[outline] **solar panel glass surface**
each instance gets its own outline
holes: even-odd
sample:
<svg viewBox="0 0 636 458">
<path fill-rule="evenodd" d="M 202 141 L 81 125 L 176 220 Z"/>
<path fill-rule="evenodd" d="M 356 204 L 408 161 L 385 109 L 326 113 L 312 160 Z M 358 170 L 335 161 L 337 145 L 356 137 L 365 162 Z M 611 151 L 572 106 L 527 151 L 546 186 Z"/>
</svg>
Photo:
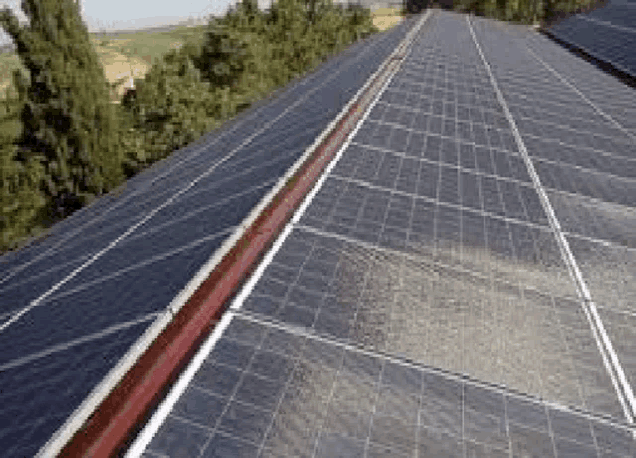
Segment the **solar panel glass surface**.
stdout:
<svg viewBox="0 0 636 458">
<path fill-rule="evenodd" d="M 176 456 L 180 447 L 191 446 L 202 456 L 413 456 L 523 456 L 606 455 L 631 456 L 635 441 L 623 424 L 623 413 L 553 231 L 531 180 L 509 122 L 475 46 L 464 16 L 437 11 L 417 36 L 411 53 L 388 85 L 301 216 L 236 310 L 236 315 L 146 449 L 148 456 Z M 579 226 L 564 229 L 603 314 L 629 377 L 633 380 L 631 344 L 621 344 L 632 330 L 617 317 L 629 317 L 629 301 L 618 302 L 590 278 L 599 241 L 591 241 L 592 255 L 583 255 L 580 243 L 594 220 L 570 203 L 584 200 L 594 212 L 602 200 L 626 207 L 607 170 L 569 168 L 559 145 L 591 145 L 628 164 L 630 157 L 626 132 L 608 123 L 573 90 L 563 85 L 523 46 L 532 32 L 509 34 L 491 21 L 472 19 L 475 33 L 512 114 L 550 200 L 561 198 L 567 203 L 554 207 L 560 220 L 567 210 L 581 218 Z M 218 406 L 211 421 L 187 410 L 203 392 Z M 576 132 L 577 124 L 566 119 L 573 113 L 599 127 L 590 133 Z M 614 246 L 614 262 L 629 271 L 629 251 Z M 542 123 L 541 112 L 564 120 Z M 552 160 L 552 167 L 540 168 L 544 157 Z M 614 270 L 621 280 L 632 274 Z"/>
<path fill-rule="evenodd" d="M 0 448 L 5 456 L 33 456 L 129 349 L 217 249 L 301 155 L 404 36 L 413 21 L 406 21 L 392 30 L 356 44 L 303 79 L 295 82 L 271 101 L 243 114 L 240 118 L 130 180 L 118 196 L 107 196 L 55 226 L 49 238 L 3 257 L 0 284 L 1 347 L 2 405 L 0 412 Z M 18 315 L 28 305 L 26 313 Z M 51 288 L 62 282 L 53 292 Z"/>
<path fill-rule="evenodd" d="M 636 3 L 610 1 L 607 5 L 588 13 L 583 13 L 571 16 L 556 23 L 548 28 L 549 33 L 566 42 L 584 50 L 594 57 L 603 61 L 611 63 L 617 68 L 631 75 L 636 77 L 636 55 L 633 51 L 636 47 Z"/>
</svg>

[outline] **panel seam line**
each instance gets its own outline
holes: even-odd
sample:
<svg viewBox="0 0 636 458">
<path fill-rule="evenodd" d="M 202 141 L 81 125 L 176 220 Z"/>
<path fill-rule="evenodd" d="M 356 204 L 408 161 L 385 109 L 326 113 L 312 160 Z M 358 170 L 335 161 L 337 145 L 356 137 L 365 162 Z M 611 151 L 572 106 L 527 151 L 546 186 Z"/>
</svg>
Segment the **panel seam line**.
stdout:
<svg viewBox="0 0 636 458">
<path fill-rule="evenodd" d="M 469 14 L 465 19 L 478 52 L 489 75 L 490 80 L 499 102 L 509 123 L 521 154 L 525 162 L 556 238 L 564 261 L 575 283 L 582 301 L 582 306 L 590 324 L 591 329 L 604 362 L 611 379 L 627 420 L 630 424 L 634 424 L 636 413 L 636 401 L 631 387 L 628 382 L 599 315 L 588 288 L 568 243 L 562 231 L 548 197 L 544 190 L 527 150 L 495 78 L 478 42 L 471 24 Z"/>
</svg>

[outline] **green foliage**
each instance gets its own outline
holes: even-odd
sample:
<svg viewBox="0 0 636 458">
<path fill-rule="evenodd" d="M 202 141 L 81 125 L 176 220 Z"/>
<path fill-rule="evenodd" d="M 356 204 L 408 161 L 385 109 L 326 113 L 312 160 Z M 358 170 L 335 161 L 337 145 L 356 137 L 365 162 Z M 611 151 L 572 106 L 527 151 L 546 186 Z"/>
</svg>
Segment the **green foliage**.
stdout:
<svg viewBox="0 0 636 458">
<path fill-rule="evenodd" d="M 17 146 L 10 143 L 1 143 L 0 148 L 0 231 L 1 235 L 0 250 L 4 251 L 15 248 L 19 242 L 30 236 L 37 235 L 40 228 L 39 222 L 41 213 L 46 206 L 46 199 L 38 187 L 44 178 L 44 168 L 37 157 L 31 157 L 25 162 L 16 161 Z"/>
<path fill-rule="evenodd" d="M 33 158 L 25 164 L 16 160 L 18 148 L 15 142 L 21 131 L 20 117 L 21 105 L 19 98 L 14 86 L 9 86 L 4 99 L 0 101 L 0 240 L 0 251 L 15 248 L 21 240 L 36 233 L 38 216 L 46 204 L 46 200 L 39 189 L 43 176 L 43 168 L 37 159 Z"/>
<path fill-rule="evenodd" d="M 221 22 L 230 28 L 238 31 L 245 32 L 263 33 L 265 29 L 265 16 L 258 8 L 257 0 L 242 0 L 235 8 L 231 8 Z"/>
<path fill-rule="evenodd" d="M 144 80 L 135 80 L 136 94 L 123 100 L 123 107 L 133 128 L 121 133 L 121 142 L 125 157 L 125 171 L 128 176 L 149 164 L 165 157 L 174 149 L 180 148 L 194 140 L 210 126 L 211 122 L 218 114 L 218 107 L 209 82 L 202 81 L 201 73 L 194 65 L 189 55 L 194 49 L 187 47 L 181 50 L 173 50 L 166 54 L 162 60 L 153 67 Z"/>
<path fill-rule="evenodd" d="M 52 210 L 62 217 L 89 202 L 93 196 L 107 192 L 122 181 L 121 162 L 114 140 L 118 119 L 109 101 L 108 85 L 97 56 L 91 44 L 87 30 L 81 19 L 77 4 L 72 0 L 24 0 L 22 8 L 30 20 L 27 26 L 21 27 L 9 8 L 0 12 L 0 23 L 16 44 L 18 54 L 29 74 L 28 78 L 16 72 L 16 83 L 23 105 L 21 113 L 22 129 L 18 159 L 27 164 L 30 157 L 39 156 L 45 172 L 42 189 L 51 202 Z"/>
<path fill-rule="evenodd" d="M 364 38 L 374 33 L 378 32 L 378 30 L 373 24 L 372 16 L 370 10 L 356 5 L 350 5 L 347 11 L 348 19 L 348 25 L 352 33 L 354 42 Z"/>
<path fill-rule="evenodd" d="M 25 0 L 24 11 L 30 19 L 30 25 L 22 28 L 8 9 L 0 13 L 0 24 L 14 38 L 24 68 L 14 74 L 14 95 L 2 105 L 4 117 L 0 121 L 0 160 L 2 168 L 0 187 L 2 249 L 15 246 L 19 240 L 37 233 L 40 228 L 90 202 L 93 197 L 117 187 L 122 181 L 191 142 L 267 93 L 312 68 L 329 55 L 376 31 L 368 9 L 335 7 L 331 0 L 277 0 L 268 14 L 258 10 L 256 0 L 243 0 L 222 19 L 212 19 L 207 26 L 193 31 L 184 29 L 177 32 L 187 38 L 180 49 L 169 51 L 158 58 L 145 78 L 135 81 L 135 90 L 127 93 L 119 106 L 110 104 L 106 79 L 73 0 Z M 136 42 L 130 52 L 135 53 L 141 42 Z"/>
<path fill-rule="evenodd" d="M 456 0 L 454 3 L 454 8 L 460 11 L 473 13 L 501 20 L 518 22 L 519 23 L 530 24 L 542 22 L 548 22 L 561 13 L 568 13 L 573 12 L 580 8 L 592 5 L 595 0 Z"/>
<path fill-rule="evenodd" d="M 200 56 L 197 61 L 197 66 L 201 69 L 203 78 L 218 87 L 233 86 L 245 70 L 245 62 L 250 58 L 248 46 L 239 30 L 214 19 L 209 25 L 205 41 L 202 47 Z"/>
</svg>

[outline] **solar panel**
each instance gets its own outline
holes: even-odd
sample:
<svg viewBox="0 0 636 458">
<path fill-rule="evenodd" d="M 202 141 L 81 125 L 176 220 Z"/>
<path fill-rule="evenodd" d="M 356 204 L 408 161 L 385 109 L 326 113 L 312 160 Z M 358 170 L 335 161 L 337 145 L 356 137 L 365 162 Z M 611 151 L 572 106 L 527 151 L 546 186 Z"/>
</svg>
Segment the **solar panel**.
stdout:
<svg viewBox="0 0 636 458">
<path fill-rule="evenodd" d="M 0 445 L 3 456 L 33 456 L 157 318 L 211 256 L 308 147 L 407 32 L 410 22 L 406 22 L 389 31 L 358 43 L 280 93 L 273 100 L 241 115 L 237 120 L 130 180 L 119 197 L 105 197 L 53 228 L 49 239 L 2 257 L 0 324 L 2 395 Z M 51 291 L 52 287 L 62 281 L 58 289 Z M 100 256 L 88 266 L 93 256 Z"/>
<path fill-rule="evenodd" d="M 636 77 L 636 55 L 633 51 L 636 47 L 636 10 L 633 3 L 623 3 L 612 1 L 607 5 L 588 13 L 582 13 L 567 18 L 551 26 L 547 30 L 556 37 L 585 51 L 596 58 L 612 64 L 617 68 L 631 75 Z"/>
<path fill-rule="evenodd" d="M 560 248 L 512 130 L 478 54 L 464 16 L 437 11 L 417 36 L 413 49 L 368 114 L 297 220 L 291 225 L 233 305 L 228 327 L 214 346 L 146 449 L 148 456 L 174 455 L 183 444 L 195 443 L 201 455 L 292 456 L 442 456 L 532 454 L 548 456 L 634 453 L 633 434 L 621 426 L 624 413 L 605 367 Z M 561 220 L 566 209 L 589 224 L 594 219 L 570 205 L 574 198 L 588 202 L 591 209 L 619 199 L 628 210 L 623 196 L 611 188 L 617 177 L 594 167 L 594 153 L 626 162 L 624 131 L 604 125 L 584 136 L 557 120 L 574 112 L 602 124 L 602 116 L 572 89 L 541 90 L 553 77 L 524 47 L 524 34 L 512 37 L 485 20 L 470 19 L 512 115 L 520 118 L 519 132 L 542 183 Z M 586 276 L 593 270 L 601 241 L 590 241 L 589 256 L 581 251 L 586 228 L 567 225 L 567 236 Z M 184 411 L 186 405 L 195 405 L 200 389 L 220 403 L 211 422 Z M 588 170 L 572 167 L 570 156 L 552 145 L 579 146 L 580 137 L 587 143 Z M 615 322 L 629 310 L 594 279 L 589 285 L 602 303 L 611 303 Z M 614 246 L 615 258 L 632 265 L 627 251 Z M 631 349 L 617 349 L 629 373 Z M 461 122 L 468 122 L 468 132 L 460 131 Z M 541 113 L 551 120 L 541 124 Z"/>
<path fill-rule="evenodd" d="M 386 85 L 295 223 L 289 226 L 218 326 L 183 392 L 177 393 L 143 455 L 152 456 L 285 456 L 462 455 L 466 452 L 491 456 L 534 453 L 542 456 L 635 455 L 633 432 L 626 426 L 624 402 L 604 364 L 568 264 L 556 235 L 564 236 L 608 328 L 609 338 L 633 385 L 633 303 L 636 265 L 628 229 L 634 153 L 624 102 L 634 95 L 608 80 L 603 89 L 592 89 L 592 78 L 605 78 L 529 30 L 510 30 L 493 21 L 438 11 L 429 18 L 395 77 Z M 362 51 L 334 64 L 343 78 L 329 64 L 295 95 L 311 93 L 292 113 L 295 96 L 264 107 L 273 128 L 254 115 L 263 132 L 243 147 L 244 139 L 228 138 L 211 153 L 197 153 L 147 181 L 139 180 L 128 205 L 101 206 L 112 225 L 90 224 L 89 212 L 82 213 L 76 237 L 54 240 L 41 258 L 35 250 L 11 258 L 3 290 L 29 301 L 116 237 L 117 231 L 129 227 L 179 191 L 180 198 L 49 296 L 48 300 L 0 332 L 4 419 L 19 420 L 1 433 L 9 456 L 31 455 L 66 418 L 189 279 L 326 124 L 347 98 L 330 96 L 336 83 L 343 94 L 361 86 L 366 78 L 353 63 L 364 64 L 367 77 L 405 34 L 406 25 L 356 48 Z M 555 227 L 538 192 L 543 190 L 563 227 Z M 229 151 L 236 152 L 207 177 L 199 174 Z M 21 305 L 19 300 L 6 306 L 9 313 Z M 325 97 L 324 110 L 313 109 Z M 182 186 L 200 177 L 194 187 Z M 613 221 L 607 229 L 598 221 Z"/>
</svg>

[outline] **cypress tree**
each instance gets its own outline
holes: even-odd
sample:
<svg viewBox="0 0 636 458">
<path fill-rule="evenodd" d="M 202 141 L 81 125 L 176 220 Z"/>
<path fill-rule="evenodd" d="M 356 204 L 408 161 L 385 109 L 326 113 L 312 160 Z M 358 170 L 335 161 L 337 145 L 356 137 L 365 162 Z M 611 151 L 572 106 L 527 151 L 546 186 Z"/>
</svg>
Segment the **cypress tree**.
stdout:
<svg viewBox="0 0 636 458">
<path fill-rule="evenodd" d="M 19 87 L 22 102 L 21 119 L 23 128 L 18 159 L 25 162 L 34 157 L 39 157 L 44 169 L 43 191 L 50 200 L 54 219 L 65 216 L 89 202 L 92 198 L 117 186 L 123 179 L 121 164 L 122 158 L 117 145 L 118 123 L 116 109 L 110 102 L 107 81 L 97 55 L 92 46 L 86 25 L 82 21 L 78 4 L 71 0 L 23 0 L 22 8 L 30 23 L 22 28 L 8 7 L 0 12 L 0 24 L 13 39 L 20 59 L 30 74 Z"/>
</svg>

